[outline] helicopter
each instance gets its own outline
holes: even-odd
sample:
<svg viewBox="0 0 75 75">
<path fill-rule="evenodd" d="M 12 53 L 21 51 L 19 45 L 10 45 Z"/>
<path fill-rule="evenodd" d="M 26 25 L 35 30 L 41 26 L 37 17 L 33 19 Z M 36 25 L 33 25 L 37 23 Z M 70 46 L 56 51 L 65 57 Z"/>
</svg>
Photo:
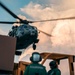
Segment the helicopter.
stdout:
<svg viewBox="0 0 75 75">
<path fill-rule="evenodd" d="M 16 14 L 13 13 L 11 10 L 8 9 L 7 7 L 0 1 L 0 5 L 3 9 L 6 10 L 11 16 L 14 17 L 15 19 L 19 19 L 20 21 L 19 22 L 7 22 L 7 21 L 0 21 L 1 24 L 14 24 L 15 23 L 23 24 L 19 26 L 12 26 L 11 31 L 10 30 L 8 34 L 9 36 L 17 38 L 17 41 L 16 41 L 16 52 L 17 52 L 17 50 L 19 50 L 19 49 L 26 49 L 28 46 L 30 46 L 31 44 L 34 44 L 32 46 L 34 50 L 36 49 L 36 43 L 38 43 L 39 42 L 38 36 L 39 32 L 41 32 L 45 34 L 48 36 L 52 37 L 52 35 L 47 33 L 41 30 L 40 30 L 36 27 L 35 26 L 32 26 L 29 23 L 46 22 L 46 21 L 57 21 L 57 20 L 75 19 L 75 17 L 57 18 L 57 19 L 50 19 L 50 20 L 41 20 L 41 21 L 28 21 L 28 20 L 23 20 L 16 15 Z M 38 31 L 40 31 L 38 32 Z"/>
<path fill-rule="evenodd" d="M 40 42 L 39 41 L 38 36 L 39 33 L 37 27 L 29 25 L 29 23 L 34 23 L 31 21 L 23 20 L 16 15 L 11 11 L 1 2 L 0 3 L 1 7 L 4 9 L 11 15 L 15 18 L 20 20 L 20 22 L 4 22 L 0 21 L 1 24 L 9 24 L 20 23 L 21 24 L 22 22 L 22 25 L 19 26 L 15 25 L 17 26 L 12 26 L 11 31 L 9 31 L 8 35 L 12 37 L 13 37 L 17 38 L 16 43 L 16 53 L 17 51 L 17 50 L 24 49 L 25 49 L 32 44 L 34 44 L 32 46 L 34 51 L 36 48 L 35 42 L 36 43 Z M 40 30 L 39 31 L 49 36 L 51 36 L 51 35 L 44 32 Z"/>
</svg>

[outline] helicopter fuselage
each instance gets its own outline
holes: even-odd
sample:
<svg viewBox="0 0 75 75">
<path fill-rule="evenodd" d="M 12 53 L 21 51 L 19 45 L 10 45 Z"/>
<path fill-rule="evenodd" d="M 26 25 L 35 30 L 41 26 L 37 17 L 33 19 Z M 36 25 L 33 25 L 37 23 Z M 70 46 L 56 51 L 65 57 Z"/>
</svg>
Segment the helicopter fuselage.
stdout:
<svg viewBox="0 0 75 75">
<path fill-rule="evenodd" d="M 37 40 L 38 35 L 38 31 L 36 27 L 28 25 L 29 24 L 25 24 L 23 25 L 17 26 L 13 26 L 11 31 L 9 31 L 8 35 L 14 37 L 18 38 L 17 39 L 16 49 L 18 49 L 27 48 L 30 44 L 34 43 L 33 44 L 38 42 L 38 38 Z"/>
</svg>

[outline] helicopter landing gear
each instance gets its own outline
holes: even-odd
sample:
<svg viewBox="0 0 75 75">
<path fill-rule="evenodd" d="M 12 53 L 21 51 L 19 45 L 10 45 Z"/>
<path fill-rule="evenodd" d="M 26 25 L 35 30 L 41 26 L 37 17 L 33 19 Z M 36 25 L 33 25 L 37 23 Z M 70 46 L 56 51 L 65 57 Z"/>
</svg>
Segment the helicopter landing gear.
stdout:
<svg viewBox="0 0 75 75">
<path fill-rule="evenodd" d="M 35 42 L 36 43 L 40 42 L 39 41 L 39 39 L 36 39 L 33 44 L 32 46 L 34 51 L 36 48 Z"/>
<path fill-rule="evenodd" d="M 37 49 L 36 48 L 36 46 L 34 42 L 32 48 L 33 46 L 33 50 Z"/>
</svg>

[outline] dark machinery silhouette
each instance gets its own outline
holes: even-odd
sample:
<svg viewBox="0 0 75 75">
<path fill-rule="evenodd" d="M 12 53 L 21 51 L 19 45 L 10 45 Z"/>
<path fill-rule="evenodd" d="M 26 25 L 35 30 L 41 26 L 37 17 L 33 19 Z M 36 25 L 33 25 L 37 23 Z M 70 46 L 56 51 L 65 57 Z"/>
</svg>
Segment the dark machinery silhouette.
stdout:
<svg viewBox="0 0 75 75">
<path fill-rule="evenodd" d="M 49 33 L 43 32 L 43 31 L 38 29 L 34 26 L 29 25 L 29 23 L 41 22 L 52 21 L 62 20 L 71 19 L 75 19 L 75 17 L 59 18 L 57 19 L 44 20 L 38 21 L 33 21 L 23 20 L 16 15 L 11 11 L 0 1 L 0 6 L 4 9 L 12 16 L 15 18 L 20 20 L 20 22 L 10 22 L 4 21 L 0 21 L 1 24 L 10 24 L 19 23 L 23 25 L 17 26 L 12 26 L 12 30 L 11 31 L 10 30 L 8 34 L 9 36 L 17 38 L 16 45 L 16 50 L 21 49 L 22 49 L 26 48 L 32 44 L 33 44 L 33 48 L 35 51 L 36 47 L 35 43 L 38 43 L 39 42 L 38 35 L 39 32 L 37 31 L 39 31 L 51 37 L 53 35 L 47 34 Z"/>
</svg>

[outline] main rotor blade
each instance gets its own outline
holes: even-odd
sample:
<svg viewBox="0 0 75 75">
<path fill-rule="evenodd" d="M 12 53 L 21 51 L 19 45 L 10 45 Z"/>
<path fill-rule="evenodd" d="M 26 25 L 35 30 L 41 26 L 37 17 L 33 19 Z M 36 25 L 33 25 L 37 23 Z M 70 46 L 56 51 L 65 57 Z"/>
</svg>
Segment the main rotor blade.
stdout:
<svg viewBox="0 0 75 75">
<path fill-rule="evenodd" d="M 52 21 L 64 20 L 66 20 L 75 19 L 75 17 L 64 17 L 66 18 L 62 18 L 52 19 L 46 20 L 34 21 L 29 21 L 33 23 L 40 22 Z"/>
<path fill-rule="evenodd" d="M 23 20 L 20 18 L 15 14 L 11 11 L 0 1 L 0 6 L 3 8 L 11 15 L 15 18 L 20 20 L 21 22 L 26 24 L 31 23 L 33 23 L 31 21 Z"/>
<path fill-rule="evenodd" d="M 13 16 L 13 17 L 18 19 L 21 20 L 18 16 L 17 16 L 11 11 L 1 2 L 0 3 L 1 7 L 5 9 L 9 14 Z"/>
<path fill-rule="evenodd" d="M 2 23 L 6 24 L 10 24 L 17 23 L 22 23 L 26 24 L 31 23 L 41 22 L 52 21 L 65 20 L 75 19 L 75 17 L 68 17 L 64 18 L 60 18 L 47 20 L 35 21 L 31 21 L 23 20 L 19 22 L 0 22 L 0 23 L 4 24 Z"/>
<path fill-rule="evenodd" d="M 47 33 L 43 31 L 38 29 L 39 31 L 50 37 L 52 37 L 52 35 Z"/>
<path fill-rule="evenodd" d="M 18 23 L 22 23 L 20 22 L 8 22 L 0 21 L 1 24 L 11 24 Z"/>
</svg>

